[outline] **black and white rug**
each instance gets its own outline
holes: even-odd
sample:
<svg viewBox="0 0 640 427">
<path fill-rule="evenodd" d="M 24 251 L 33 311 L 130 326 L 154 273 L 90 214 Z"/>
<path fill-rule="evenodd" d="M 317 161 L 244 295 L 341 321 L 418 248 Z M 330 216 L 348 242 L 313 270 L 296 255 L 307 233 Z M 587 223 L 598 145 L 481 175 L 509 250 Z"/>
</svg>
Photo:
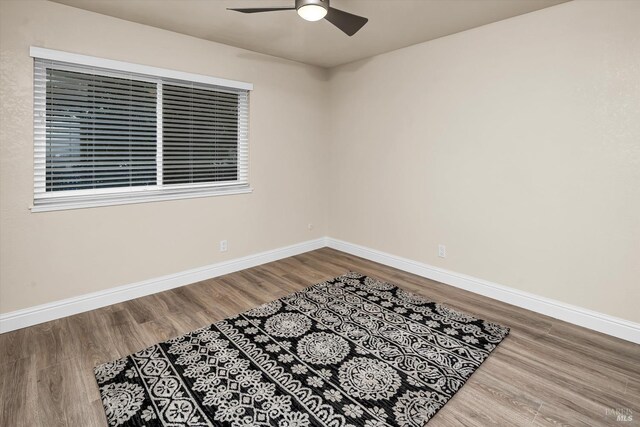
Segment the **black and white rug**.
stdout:
<svg viewBox="0 0 640 427">
<path fill-rule="evenodd" d="M 459 389 L 508 333 L 508 328 L 476 318 L 430 301 L 388 283 L 355 273 L 349 274 L 318 284 L 209 326 L 153 346 L 121 359 L 95 367 L 95 372 L 109 426 L 182 426 L 375 427 L 385 426 L 422 427 Z"/>
</svg>

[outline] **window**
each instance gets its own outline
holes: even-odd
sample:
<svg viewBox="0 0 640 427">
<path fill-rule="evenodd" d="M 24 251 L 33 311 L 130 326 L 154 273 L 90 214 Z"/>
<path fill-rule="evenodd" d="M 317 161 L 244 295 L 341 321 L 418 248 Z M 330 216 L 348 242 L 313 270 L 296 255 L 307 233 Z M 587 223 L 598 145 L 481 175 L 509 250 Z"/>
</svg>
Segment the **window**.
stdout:
<svg viewBox="0 0 640 427">
<path fill-rule="evenodd" d="M 248 91 L 252 88 L 249 84 L 54 51 L 32 47 L 32 54 L 35 58 L 35 106 L 34 211 L 96 206 L 246 192 L 250 191 L 248 181 Z"/>
</svg>

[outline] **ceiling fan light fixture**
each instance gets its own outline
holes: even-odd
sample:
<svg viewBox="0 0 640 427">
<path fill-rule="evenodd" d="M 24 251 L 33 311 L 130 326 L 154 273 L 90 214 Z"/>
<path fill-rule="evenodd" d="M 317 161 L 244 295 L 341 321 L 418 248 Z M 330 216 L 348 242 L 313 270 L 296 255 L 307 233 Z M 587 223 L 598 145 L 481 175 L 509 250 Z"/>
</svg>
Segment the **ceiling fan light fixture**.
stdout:
<svg viewBox="0 0 640 427">
<path fill-rule="evenodd" d="M 305 5 L 298 9 L 297 10 L 298 15 L 304 19 L 308 21 L 317 21 L 322 19 L 327 15 L 327 10 L 321 6 L 315 5 Z"/>
<path fill-rule="evenodd" d="M 308 21 L 318 21 L 322 19 L 327 15 L 328 9 L 328 1 L 324 0 L 296 0 L 296 6 L 297 12 L 299 16 Z"/>
</svg>

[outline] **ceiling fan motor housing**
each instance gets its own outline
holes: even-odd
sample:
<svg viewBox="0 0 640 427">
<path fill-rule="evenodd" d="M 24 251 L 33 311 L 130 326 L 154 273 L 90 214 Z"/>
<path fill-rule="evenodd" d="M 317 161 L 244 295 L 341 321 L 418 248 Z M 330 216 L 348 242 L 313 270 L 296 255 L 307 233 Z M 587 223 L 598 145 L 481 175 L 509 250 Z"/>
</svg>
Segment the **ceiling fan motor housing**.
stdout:
<svg viewBox="0 0 640 427">
<path fill-rule="evenodd" d="M 319 6 L 327 10 L 329 9 L 329 0 L 295 0 L 295 9 L 299 9 L 304 6 L 310 5 L 314 5 Z"/>
</svg>

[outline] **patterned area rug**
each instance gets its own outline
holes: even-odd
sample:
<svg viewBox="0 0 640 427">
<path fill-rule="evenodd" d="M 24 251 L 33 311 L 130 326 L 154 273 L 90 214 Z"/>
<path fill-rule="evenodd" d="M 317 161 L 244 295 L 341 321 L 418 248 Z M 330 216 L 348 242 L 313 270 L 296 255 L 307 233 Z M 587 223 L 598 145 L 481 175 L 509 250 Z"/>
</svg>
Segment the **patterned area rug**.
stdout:
<svg viewBox="0 0 640 427">
<path fill-rule="evenodd" d="M 379 427 L 383 426 L 422 427 L 459 389 L 508 333 L 508 328 L 476 318 L 430 301 L 388 283 L 354 273 L 321 283 L 227 319 L 94 368 L 109 426 L 178 426 Z"/>
</svg>

